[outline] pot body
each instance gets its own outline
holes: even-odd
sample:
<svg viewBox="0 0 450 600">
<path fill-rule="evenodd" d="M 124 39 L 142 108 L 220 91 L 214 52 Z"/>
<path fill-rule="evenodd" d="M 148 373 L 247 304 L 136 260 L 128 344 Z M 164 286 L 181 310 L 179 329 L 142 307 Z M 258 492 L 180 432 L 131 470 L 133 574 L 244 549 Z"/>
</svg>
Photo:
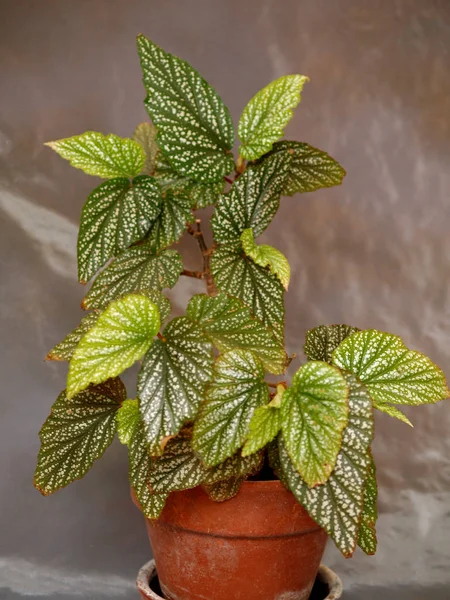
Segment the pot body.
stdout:
<svg viewBox="0 0 450 600">
<path fill-rule="evenodd" d="M 158 521 L 147 521 L 147 527 L 163 593 L 171 600 L 308 600 L 327 541 L 327 535 L 311 518 L 279 481 L 245 481 L 234 498 L 222 503 L 212 502 L 201 488 L 171 494 Z"/>
</svg>

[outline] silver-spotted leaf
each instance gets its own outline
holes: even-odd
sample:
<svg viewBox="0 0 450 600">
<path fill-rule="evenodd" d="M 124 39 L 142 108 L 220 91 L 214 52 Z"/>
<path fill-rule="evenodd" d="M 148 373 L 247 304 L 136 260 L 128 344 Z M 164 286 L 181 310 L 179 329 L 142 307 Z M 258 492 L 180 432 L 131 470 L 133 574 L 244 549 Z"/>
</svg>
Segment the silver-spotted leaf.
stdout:
<svg viewBox="0 0 450 600">
<path fill-rule="evenodd" d="M 232 498 L 237 495 L 245 478 L 239 477 L 232 477 L 210 485 L 204 485 L 203 487 L 210 499 L 216 502 L 223 502 Z"/>
<path fill-rule="evenodd" d="M 222 246 L 217 248 L 211 258 L 211 271 L 216 285 L 218 289 L 240 299 L 250 310 L 273 334 L 277 341 L 282 345 L 284 338 L 284 288 L 278 278 L 266 269 L 259 266 L 252 260 L 244 256 L 240 246 Z"/>
<path fill-rule="evenodd" d="M 399 404 L 418 405 L 426 403 L 433 403 L 445 399 L 450 395 L 443 372 L 426 356 L 418 352 L 409 350 L 404 344 L 400 337 L 375 330 L 368 330 L 355 333 L 345 339 L 333 353 L 333 363 L 340 368 L 356 375 L 366 386 L 375 402 L 383 404 Z"/>
<path fill-rule="evenodd" d="M 39 433 L 41 444 L 33 483 L 42 494 L 48 495 L 76 480 L 83 477 L 97 459 L 101 457 L 112 441 L 116 432 L 116 414 L 122 401 L 126 399 L 126 391 L 120 379 L 114 379 L 97 386 L 92 386 L 69 400 L 64 390 L 60 395 L 52 407 L 51 413 Z"/>
<path fill-rule="evenodd" d="M 322 361 L 331 364 L 333 352 L 345 338 L 360 330 L 358 328 L 342 324 L 344 325 L 321 325 L 307 331 L 304 347 L 303 347 L 305 354 L 309 360 Z"/>
<path fill-rule="evenodd" d="M 394 406 L 389 404 L 378 402 L 374 402 L 374 408 L 392 417 L 397 419 L 410 426 L 413 427 L 413 425 L 406 415 Z"/>
<path fill-rule="evenodd" d="M 67 396 L 70 398 L 87 387 L 91 383 L 100 383 L 111 377 L 115 377 L 129 367 L 147 351 L 160 327 L 160 318 L 159 311 L 156 305 L 143 295 L 132 294 L 111 303 L 108 307 L 99 317 L 96 324 L 84 335 L 77 347 L 70 362 L 67 384 Z"/>
<path fill-rule="evenodd" d="M 293 116 L 293 111 L 301 100 L 301 92 L 308 78 L 302 75 L 295 74 L 283 76 L 261 89 L 249 102 L 242 113 L 238 126 L 238 134 L 242 144 L 239 150 L 240 155 L 249 160 L 255 160 L 270 151 L 274 142 L 283 137 L 284 129 Z"/>
<path fill-rule="evenodd" d="M 241 176 L 235 180 L 229 191 L 220 197 L 211 221 L 215 242 L 222 244 L 239 242 L 241 235 L 245 229 L 251 228 L 257 238 L 268 226 L 278 210 L 283 186 L 289 171 L 290 158 L 283 155 L 277 155 L 264 160 L 260 164 L 249 166 Z"/>
<path fill-rule="evenodd" d="M 139 406 L 139 401 L 136 399 L 128 399 L 123 402 L 116 415 L 117 425 L 117 431 L 120 442 L 125 445 L 128 445 L 136 428 L 141 421 Z"/>
<path fill-rule="evenodd" d="M 258 452 L 246 457 L 242 456 L 239 450 L 234 455 L 217 465 L 208 469 L 203 482 L 206 485 L 212 485 L 221 481 L 236 477 L 245 479 L 258 473 L 262 468 L 264 461 L 264 452 Z"/>
<path fill-rule="evenodd" d="M 104 270 L 98 276 L 83 301 L 83 308 L 104 308 L 113 300 L 126 294 L 146 289 L 153 289 L 159 291 L 165 288 L 171 288 L 176 284 L 183 268 L 181 256 L 176 250 L 164 250 L 157 253 L 152 244 L 147 242 L 131 248 L 120 255 Z"/>
<path fill-rule="evenodd" d="M 290 156 L 289 170 L 289 174 L 285 181 L 281 195 L 291 196 L 297 193 L 311 192 L 320 189 L 340 185 L 346 173 L 340 164 L 325 152 L 302 142 L 288 141 L 282 141 L 274 144 L 273 149 L 269 154 L 268 157 L 275 155 Z"/>
<path fill-rule="evenodd" d="M 133 140 L 141 146 L 145 154 L 145 162 L 142 171 L 144 174 L 154 176 L 156 156 L 159 151 L 158 146 L 156 141 L 157 131 L 156 127 L 151 123 L 147 122 L 144 122 L 139 125 L 136 128 L 133 135 Z"/>
<path fill-rule="evenodd" d="M 342 441 L 342 433 L 348 422 L 348 400 L 349 390 L 345 379 L 340 370 L 321 361 L 313 361 L 303 365 L 295 374 L 290 388 L 284 392 L 281 410 L 282 416 L 282 430 L 287 450 L 295 467 L 305 482 L 311 487 L 325 483 L 334 469 Z"/>
<path fill-rule="evenodd" d="M 348 557 L 353 555 L 357 543 L 363 507 L 365 486 L 371 459 L 369 450 L 373 435 L 373 411 L 371 398 L 366 388 L 352 376 L 346 376 L 350 388 L 348 425 L 344 431 L 341 447 L 333 473 L 325 484 L 311 488 L 307 485 L 297 471 L 290 458 L 284 443 L 279 443 L 280 460 L 283 471 L 283 480 L 287 482 L 291 491 L 313 519 L 328 533 L 344 556 Z"/>
<path fill-rule="evenodd" d="M 138 390 L 141 412 L 145 425 L 147 440 L 152 454 L 159 455 L 162 451 L 161 445 L 166 438 L 176 435 L 181 429 L 185 422 L 194 418 L 205 395 L 205 387 L 212 375 L 212 345 L 197 325 L 185 317 L 178 317 L 169 322 L 162 335 L 163 339 L 157 339 L 144 357 L 138 379 Z"/>
<path fill-rule="evenodd" d="M 187 316 L 199 325 L 203 331 L 221 352 L 236 349 L 250 351 L 260 360 L 267 371 L 277 374 L 284 372 L 287 362 L 287 357 L 284 349 L 274 336 L 263 324 L 260 320 L 252 315 L 249 309 L 239 300 L 220 292 L 217 296 L 213 297 L 202 294 L 194 296 L 190 301 L 187 308 Z"/>
<path fill-rule="evenodd" d="M 269 404 L 255 409 L 252 419 L 249 424 L 248 436 L 242 451 L 242 456 L 247 456 L 263 448 L 275 438 L 280 431 L 282 423 L 281 416 L 281 409 Z"/>
<path fill-rule="evenodd" d="M 163 295 L 160 291 L 156 290 L 147 289 L 143 289 L 135 292 L 146 297 L 157 306 L 159 311 L 161 324 L 162 324 L 167 320 L 171 313 L 172 309 L 171 303 L 167 297 Z"/>
<path fill-rule="evenodd" d="M 182 196 L 174 195 L 171 191 L 167 191 L 164 195 L 159 216 L 154 223 L 148 236 L 151 243 L 154 247 L 156 251 L 166 248 L 179 240 L 186 228 L 188 223 L 192 222 L 194 218 L 191 208 L 190 200 Z"/>
<path fill-rule="evenodd" d="M 145 155 L 140 145 L 131 139 L 120 137 L 114 134 L 104 135 L 98 132 L 88 131 L 83 134 L 45 143 L 65 159 L 69 160 L 71 165 L 84 171 L 85 173 L 103 178 L 111 178 L 122 177 L 133 178 L 141 173 L 145 159 Z"/>
<path fill-rule="evenodd" d="M 241 236 L 242 247 L 246 255 L 254 261 L 258 265 L 262 267 L 268 267 L 271 273 L 277 276 L 285 289 L 287 290 L 289 284 L 291 272 L 289 263 L 286 257 L 278 250 L 272 246 L 263 244 L 261 245 L 256 244 L 252 229 L 245 229 Z"/>
<path fill-rule="evenodd" d="M 213 379 L 207 390 L 206 400 L 202 405 L 194 427 L 193 446 L 208 466 L 215 466 L 234 454 L 242 445 L 246 438 L 250 421 L 256 408 L 268 403 L 269 399 L 268 385 L 264 380 L 265 373 L 261 363 L 252 353 L 241 350 L 233 350 L 222 355 L 216 360 Z"/>
<path fill-rule="evenodd" d="M 94 310 L 82 319 L 78 327 L 71 332 L 47 354 L 46 359 L 47 360 L 69 361 L 72 357 L 75 350 L 84 334 L 95 325 L 100 315 L 100 311 Z"/>
<path fill-rule="evenodd" d="M 126 178 L 116 178 L 103 183 L 91 193 L 83 208 L 77 246 L 78 262 L 78 274 L 80 282 L 86 282 L 111 258 L 119 254 L 133 243 L 143 238 L 147 233 L 160 214 L 162 201 L 161 191 L 155 180 L 151 177 L 143 175 L 134 179 L 132 183 Z"/>
<path fill-rule="evenodd" d="M 145 101 L 146 108 L 153 122 L 158 129 L 158 144 L 178 172 L 195 180 L 205 182 L 219 181 L 234 168 L 234 162 L 230 151 L 234 143 L 233 125 L 229 112 L 216 92 L 188 63 L 163 50 L 141 34 L 137 39 L 138 49 L 143 75 L 143 82 L 148 95 Z"/>
<path fill-rule="evenodd" d="M 367 555 L 375 555 L 377 547 L 376 522 L 378 517 L 377 504 L 378 488 L 377 490 L 376 469 L 372 455 L 364 492 L 364 501 L 360 527 L 358 535 L 358 545 Z"/>
</svg>

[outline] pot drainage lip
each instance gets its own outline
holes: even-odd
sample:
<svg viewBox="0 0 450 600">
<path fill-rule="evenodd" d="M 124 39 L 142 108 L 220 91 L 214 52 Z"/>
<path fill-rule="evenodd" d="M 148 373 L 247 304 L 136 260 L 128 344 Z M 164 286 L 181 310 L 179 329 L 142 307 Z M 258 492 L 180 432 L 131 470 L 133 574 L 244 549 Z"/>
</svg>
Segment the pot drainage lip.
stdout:
<svg viewBox="0 0 450 600">
<path fill-rule="evenodd" d="M 338 600 L 341 598 L 343 589 L 341 580 L 333 571 L 324 565 L 321 565 L 309 600 Z M 138 590 L 143 598 L 150 600 L 165 600 L 160 588 L 156 570 L 155 561 L 152 559 L 143 566 L 139 571 L 136 583 Z"/>
</svg>

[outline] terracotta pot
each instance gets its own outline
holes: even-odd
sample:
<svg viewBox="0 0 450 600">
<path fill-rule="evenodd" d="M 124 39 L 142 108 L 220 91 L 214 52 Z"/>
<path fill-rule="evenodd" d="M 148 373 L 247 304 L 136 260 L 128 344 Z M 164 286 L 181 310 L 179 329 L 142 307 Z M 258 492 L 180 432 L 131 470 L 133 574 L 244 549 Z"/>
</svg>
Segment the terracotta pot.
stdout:
<svg viewBox="0 0 450 600">
<path fill-rule="evenodd" d="M 212 502 L 201 488 L 171 494 L 158 521 L 146 521 L 162 591 L 169 600 L 308 600 L 327 541 L 327 535 L 311 518 L 279 481 L 245 481 L 237 496 L 223 503 Z"/>
<path fill-rule="evenodd" d="M 321 564 L 309 600 L 339 600 L 342 595 L 342 584 L 340 578 L 330 569 Z M 139 572 L 137 577 L 136 584 L 142 598 L 146 600 L 164 600 L 160 586 L 156 570 L 155 561 L 151 560 L 142 567 Z"/>
</svg>

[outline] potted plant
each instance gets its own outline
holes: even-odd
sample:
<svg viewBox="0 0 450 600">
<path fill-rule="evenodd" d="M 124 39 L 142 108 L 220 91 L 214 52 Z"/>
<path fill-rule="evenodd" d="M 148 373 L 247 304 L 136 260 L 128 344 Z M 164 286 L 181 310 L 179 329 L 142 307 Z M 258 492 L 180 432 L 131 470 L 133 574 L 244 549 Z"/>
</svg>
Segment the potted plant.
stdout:
<svg viewBox="0 0 450 600">
<path fill-rule="evenodd" d="M 285 353 L 283 297 L 291 276 L 288 260 L 278 249 L 257 242 L 276 214 L 281 198 L 340 184 L 346 172 L 331 156 L 302 142 L 280 140 L 309 78 L 299 75 L 282 76 L 257 93 L 244 109 L 237 128 L 240 145 L 236 164 L 233 157 L 234 131 L 229 112 L 216 92 L 189 64 L 168 53 L 141 35 L 138 46 L 147 96 L 144 102 L 152 122 L 140 124 L 131 139 L 91 132 L 47 144 L 83 172 L 106 179 L 91 192 L 83 208 L 77 246 L 79 281 L 84 284 L 95 278 L 81 305 L 88 311 L 77 328 L 49 352 L 48 359 L 69 361 L 67 388 L 60 394 L 40 432 L 41 443 L 34 485 L 47 495 L 84 476 L 117 435 L 128 448 L 130 483 L 135 501 L 145 515 L 163 593 L 172 600 L 225 599 L 308 599 L 329 536 L 344 556 L 352 556 L 357 545 L 369 555 L 376 551 L 377 485 L 371 447 L 374 431 L 373 412 L 377 410 L 411 424 L 398 406 L 438 402 L 449 395 L 444 375 L 426 356 L 408 348 L 397 335 L 345 325 L 321 325 L 306 333 L 304 365 Z M 173 287 L 181 275 L 203 279 L 208 293 L 192 296 L 183 316 L 171 317 L 171 304 L 161 290 Z M 178 250 L 171 248 L 186 233 L 197 240 L 203 263 L 198 271 L 185 270 Z M 137 361 L 141 361 L 137 382 L 137 397 L 129 398 L 119 375 Z M 211 222 L 214 244 L 208 248 L 195 210 L 214 206 Z M 293 377 L 289 386 L 282 377 L 289 366 Z"/>
</svg>

